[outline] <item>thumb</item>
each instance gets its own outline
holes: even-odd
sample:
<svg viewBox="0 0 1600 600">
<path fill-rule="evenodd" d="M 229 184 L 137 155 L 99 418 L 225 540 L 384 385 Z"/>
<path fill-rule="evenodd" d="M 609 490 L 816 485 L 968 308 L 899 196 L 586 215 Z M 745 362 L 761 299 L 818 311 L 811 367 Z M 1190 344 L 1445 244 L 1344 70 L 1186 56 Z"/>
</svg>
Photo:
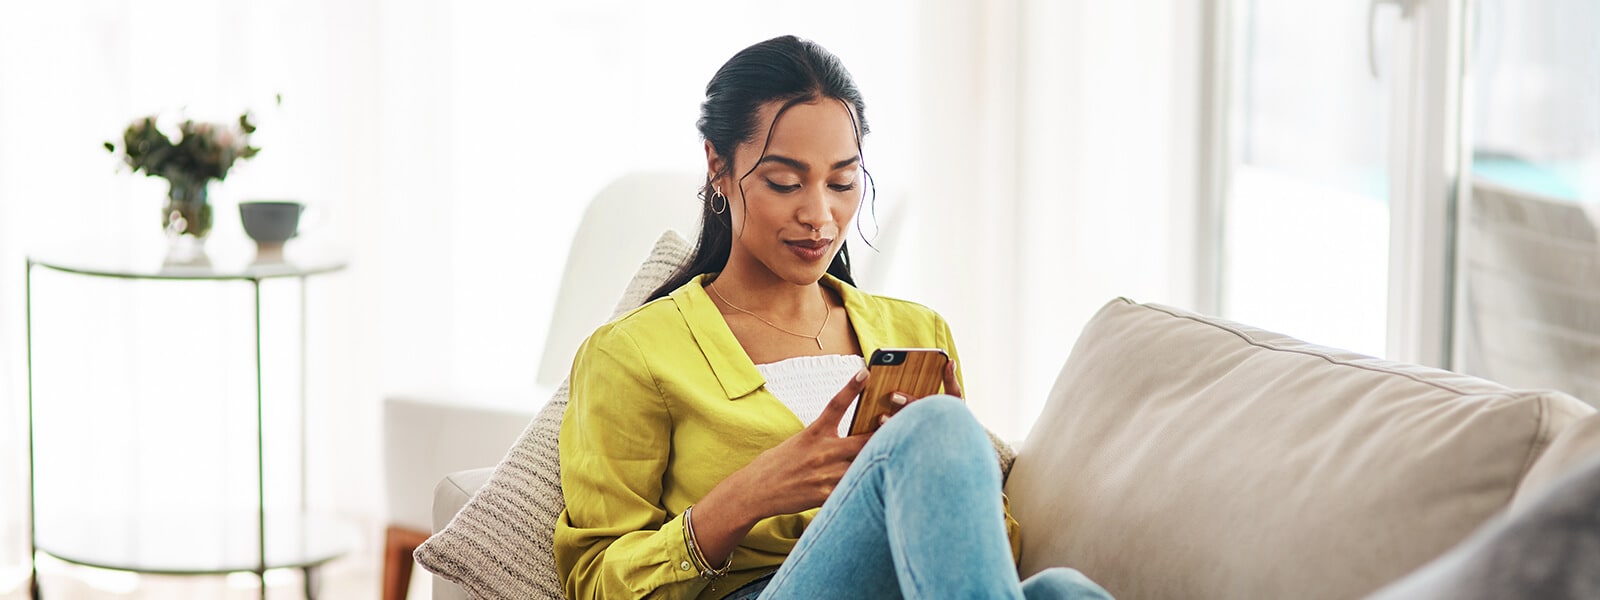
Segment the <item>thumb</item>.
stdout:
<svg viewBox="0 0 1600 600">
<path fill-rule="evenodd" d="M 859 395 L 863 389 L 869 375 L 868 369 L 863 368 L 845 384 L 843 388 L 831 399 L 817 419 L 813 422 L 812 427 L 821 427 L 830 432 L 836 432 L 849 406 Z"/>
</svg>

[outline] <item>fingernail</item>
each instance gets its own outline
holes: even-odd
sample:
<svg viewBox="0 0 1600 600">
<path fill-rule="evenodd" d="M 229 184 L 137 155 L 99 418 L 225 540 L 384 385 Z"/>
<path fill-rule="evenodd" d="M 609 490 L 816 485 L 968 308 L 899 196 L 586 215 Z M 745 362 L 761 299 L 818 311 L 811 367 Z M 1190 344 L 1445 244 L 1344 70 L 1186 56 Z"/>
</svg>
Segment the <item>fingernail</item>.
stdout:
<svg viewBox="0 0 1600 600">
<path fill-rule="evenodd" d="M 864 368 L 855 375 L 854 380 L 857 382 L 862 382 L 866 380 L 868 376 L 868 370 Z"/>
<path fill-rule="evenodd" d="M 881 416 L 880 417 L 880 425 L 882 425 L 886 424 L 890 417 L 887 415 L 883 415 Z"/>
<path fill-rule="evenodd" d="M 890 399 L 894 404 L 899 405 L 904 405 L 908 402 L 909 398 L 903 394 L 899 393 L 892 394 Z"/>
</svg>

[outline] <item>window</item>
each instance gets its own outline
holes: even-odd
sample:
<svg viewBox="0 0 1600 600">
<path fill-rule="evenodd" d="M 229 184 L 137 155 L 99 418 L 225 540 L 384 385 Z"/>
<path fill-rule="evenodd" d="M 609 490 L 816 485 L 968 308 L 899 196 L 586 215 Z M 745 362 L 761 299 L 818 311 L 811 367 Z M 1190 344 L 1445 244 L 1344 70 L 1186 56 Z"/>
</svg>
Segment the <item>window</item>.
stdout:
<svg viewBox="0 0 1600 600">
<path fill-rule="evenodd" d="M 1600 248 L 1596 233 L 1600 204 L 1600 45 L 1593 25 L 1600 21 L 1600 5 L 1579 1 L 1520 3 L 1503 0 L 1484 0 L 1478 4 L 1469 122 L 1472 129 L 1470 198 L 1462 213 L 1460 306 L 1457 322 L 1457 359 L 1462 370 L 1515 386 L 1556 388 L 1593 402 L 1600 401 L 1600 294 Z"/>
<path fill-rule="evenodd" d="M 1368 34 L 1365 5 L 1336 2 L 1237 2 L 1231 51 L 1234 77 L 1226 120 L 1232 125 L 1224 212 L 1222 313 L 1229 318 L 1311 341 L 1374 355 L 1384 354 L 1388 263 L 1391 107 L 1394 93 L 1387 79 L 1372 76 L 1364 52 Z"/>
</svg>

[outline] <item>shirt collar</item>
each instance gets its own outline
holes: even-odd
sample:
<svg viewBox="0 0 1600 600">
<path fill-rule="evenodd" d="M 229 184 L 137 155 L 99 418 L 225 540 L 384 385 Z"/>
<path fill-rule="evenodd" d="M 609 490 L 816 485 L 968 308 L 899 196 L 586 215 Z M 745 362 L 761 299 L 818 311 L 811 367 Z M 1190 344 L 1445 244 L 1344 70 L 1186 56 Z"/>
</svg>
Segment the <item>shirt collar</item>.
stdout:
<svg viewBox="0 0 1600 600">
<path fill-rule="evenodd" d="M 709 274 L 701 274 L 670 294 L 682 314 L 686 324 L 720 384 L 729 399 L 738 399 L 753 393 L 765 384 L 765 379 L 744 351 L 705 289 Z M 879 347 L 885 337 L 882 328 L 885 324 L 872 303 L 868 302 L 870 296 L 826 273 L 820 283 L 839 293 L 860 347 L 865 351 Z"/>
</svg>

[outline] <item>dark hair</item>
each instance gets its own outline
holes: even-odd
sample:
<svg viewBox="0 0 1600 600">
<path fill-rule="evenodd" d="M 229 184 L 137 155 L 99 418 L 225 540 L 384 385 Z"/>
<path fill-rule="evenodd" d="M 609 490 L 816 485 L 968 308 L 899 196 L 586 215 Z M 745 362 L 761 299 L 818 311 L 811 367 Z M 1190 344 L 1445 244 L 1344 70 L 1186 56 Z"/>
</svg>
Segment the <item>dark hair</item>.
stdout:
<svg viewBox="0 0 1600 600">
<path fill-rule="evenodd" d="M 651 294 L 649 300 L 664 297 L 696 276 L 722 270 L 726 266 L 732 242 L 731 211 L 725 209 L 720 213 L 712 210 L 713 179 L 731 174 L 736 146 L 754 140 L 761 123 L 757 122 L 759 107 L 774 101 L 784 102 L 774 117 L 768 133 L 785 111 L 794 105 L 829 98 L 842 102 L 852 115 L 859 153 L 861 138 L 869 132 L 862 97 L 850 74 L 836 56 L 812 41 L 784 35 L 750 46 L 730 58 L 709 81 L 697 126 L 702 138 L 724 159 L 722 171 L 709 177 L 698 195 L 703 205 L 700 233 L 691 260 Z M 826 272 L 854 286 L 847 248 L 843 242 Z M 875 186 L 863 162 L 861 169 L 875 197 Z M 755 168 L 738 179 L 741 191 L 745 180 Z"/>
</svg>

